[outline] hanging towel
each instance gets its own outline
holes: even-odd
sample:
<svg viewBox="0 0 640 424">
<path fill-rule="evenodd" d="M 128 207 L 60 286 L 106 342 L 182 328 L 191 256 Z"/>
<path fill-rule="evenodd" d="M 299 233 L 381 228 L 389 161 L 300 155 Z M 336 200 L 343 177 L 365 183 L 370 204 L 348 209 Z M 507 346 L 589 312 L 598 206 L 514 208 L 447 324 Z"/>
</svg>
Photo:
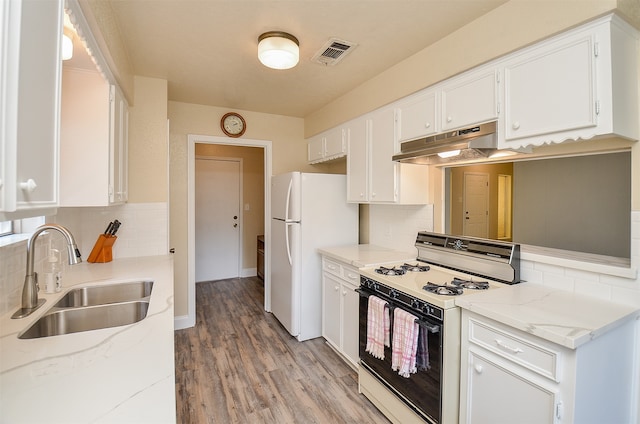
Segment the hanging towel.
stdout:
<svg viewBox="0 0 640 424">
<path fill-rule="evenodd" d="M 366 352 L 370 353 L 377 359 L 384 359 L 384 346 L 390 346 L 390 321 L 389 312 L 387 308 L 387 302 L 375 296 L 369 296 L 368 301 L 367 332 Z"/>
<path fill-rule="evenodd" d="M 410 374 L 417 372 L 416 361 L 417 346 L 419 327 L 416 321 L 417 317 L 397 307 L 394 311 L 392 354 L 392 370 L 397 371 L 401 376 L 409 378 Z"/>
<path fill-rule="evenodd" d="M 416 358 L 416 367 L 422 371 L 430 369 L 429 355 L 428 348 L 428 336 L 429 330 L 423 327 L 419 327 L 419 332 L 417 345 Z"/>
</svg>

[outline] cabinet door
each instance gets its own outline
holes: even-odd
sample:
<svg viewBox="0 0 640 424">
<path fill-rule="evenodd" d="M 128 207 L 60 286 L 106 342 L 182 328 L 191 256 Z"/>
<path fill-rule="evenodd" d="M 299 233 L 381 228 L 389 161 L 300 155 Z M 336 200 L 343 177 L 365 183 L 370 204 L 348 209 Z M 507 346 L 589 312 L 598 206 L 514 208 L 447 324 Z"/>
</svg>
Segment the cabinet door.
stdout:
<svg viewBox="0 0 640 424">
<path fill-rule="evenodd" d="M 357 364 L 359 359 L 359 294 L 355 291 L 357 287 L 349 284 L 343 283 L 342 290 L 343 303 L 342 304 L 343 329 L 342 336 L 342 349 L 345 355 L 353 364 Z"/>
<path fill-rule="evenodd" d="M 341 318 L 340 314 L 341 306 L 341 283 L 339 279 L 327 273 L 323 273 L 323 300 L 322 304 L 323 312 L 323 337 L 332 344 L 340 351 L 340 332 Z"/>
<path fill-rule="evenodd" d="M 121 91 L 115 86 L 112 85 L 112 104 L 111 108 L 112 112 L 110 143 L 109 192 L 109 202 L 112 204 L 124 203 L 127 199 L 127 163 L 128 131 L 128 106 Z"/>
<path fill-rule="evenodd" d="M 497 71 L 493 69 L 476 72 L 454 79 L 443 87 L 441 91 L 442 101 L 442 127 L 445 131 L 491 120 L 497 118 L 498 103 L 497 98 Z"/>
<path fill-rule="evenodd" d="M 349 133 L 347 148 L 347 202 L 363 203 L 368 201 L 368 163 L 369 159 L 368 130 L 368 121 L 364 118 L 360 118 L 349 123 L 346 127 Z"/>
<path fill-rule="evenodd" d="M 3 2 L 2 50 L 0 51 L 2 72 L 2 108 L 0 118 L 2 129 L 3 165 L 2 163 L 3 210 L 8 211 L 55 207 L 58 202 L 59 118 L 61 71 L 61 40 L 63 20 L 63 5 L 61 0 L 55 0 L 44 2 L 36 0 Z"/>
<path fill-rule="evenodd" d="M 565 40 L 563 44 L 537 49 L 516 61 L 510 63 L 505 66 L 505 139 L 510 140 L 568 130 L 596 126 L 595 105 L 594 51 L 592 36 L 583 36 L 577 39 Z"/>
<path fill-rule="evenodd" d="M 65 67 L 63 71 L 61 111 L 60 206 L 105 206 L 109 205 L 110 151 L 110 95 L 111 89 L 109 84 L 99 72 Z"/>
<path fill-rule="evenodd" d="M 343 156 L 346 154 L 345 138 L 344 129 L 342 128 L 334 128 L 326 133 L 325 139 L 324 154 L 324 158 L 335 158 Z"/>
<path fill-rule="evenodd" d="M 380 202 L 387 203 L 396 201 L 397 173 L 397 163 L 391 160 L 395 150 L 395 141 L 394 137 L 395 117 L 394 110 L 390 108 L 374 112 L 371 116 L 371 130 L 370 134 L 371 152 L 371 166 L 370 175 L 371 177 L 369 202 Z"/>
<path fill-rule="evenodd" d="M 422 137 L 432 134 L 436 132 L 436 91 L 429 91 L 402 103 L 396 108 L 397 120 L 397 133 L 399 142 L 416 139 Z"/>
<path fill-rule="evenodd" d="M 555 415 L 557 400 L 557 390 L 527 377 L 524 371 L 515 371 L 489 359 L 475 352 L 469 351 L 469 368 L 461 372 L 468 372 L 466 393 L 467 405 L 461 405 L 462 422 L 469 423 L 490 423 L 551 424 L 556 422 Z"/>
<path fill-rule="evenodd" d="M 309 138 L 308 145 L 308 163 L 314 163 L 320 161 L 324 158 L 324 138 L 321 134 L 310 139 Z"/>
</svg>

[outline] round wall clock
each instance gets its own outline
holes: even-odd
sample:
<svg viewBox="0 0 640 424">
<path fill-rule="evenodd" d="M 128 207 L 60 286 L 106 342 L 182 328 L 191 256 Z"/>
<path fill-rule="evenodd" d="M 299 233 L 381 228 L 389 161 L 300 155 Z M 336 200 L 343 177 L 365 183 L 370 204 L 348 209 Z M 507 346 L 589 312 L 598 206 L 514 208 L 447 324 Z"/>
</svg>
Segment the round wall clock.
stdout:
<svg viewBox="0 0 640 424">
<path fill-rule="evenodd" d="M 229 112 L 224 115 L 221 119 L 220 125 L 222 130 L 227 136 L 232 137 L 239 137 L 243 135 L 246 129 L 246 123 L 244 119 L 239 113 Z"/>
</svg>

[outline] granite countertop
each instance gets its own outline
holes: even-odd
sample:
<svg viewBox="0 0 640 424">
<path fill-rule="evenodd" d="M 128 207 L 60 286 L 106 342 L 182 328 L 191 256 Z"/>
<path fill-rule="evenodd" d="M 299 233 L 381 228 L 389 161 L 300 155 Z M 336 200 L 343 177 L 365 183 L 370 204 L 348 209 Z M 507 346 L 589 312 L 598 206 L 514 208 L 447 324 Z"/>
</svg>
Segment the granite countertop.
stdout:
<svg viewBox="0 0 640 424">
<path fill-rule="evenodd" d="M 575 349 L 582 345 L 631 320 L 640 319 L 640 310 L 635 307 L 619 304 L 545 286 L 527 282 L 490 291 L 469 295 L 456 299 L 456 305 L 462 308 L 571 349 Z"/>
<path fill-rule="evenodd" d="M 379 264 L 415 261 L 417 255 L 417 251 L 409 252 L 405 252 L 374 245 L 368 244 L 362 244 L 358 245 L 352 245 L 321 248 L 317 250 L 323 255 L 348 264 L 358 268 L 369 267 Z"/>
<path fill-rule="evenodd" d="M 10 319 L 13 310 L 0 318 L 0 423 L 88 423 L 175 423 L 174 324 L 173 289 L 173 260 L 171 255 L 121 259 L 102 264 L 82 263 L 68 268 L 63 277 L 63 291 L 55 294 L 39 293 L 47 302 L 31 316 L 17 320 Z M 16 337 L 41 316 L 72 287 L 131 281 L 147 278 L 154 281 L 148 313 L 145 319 L 131 325 L 22 341 Z"/>
</svg>

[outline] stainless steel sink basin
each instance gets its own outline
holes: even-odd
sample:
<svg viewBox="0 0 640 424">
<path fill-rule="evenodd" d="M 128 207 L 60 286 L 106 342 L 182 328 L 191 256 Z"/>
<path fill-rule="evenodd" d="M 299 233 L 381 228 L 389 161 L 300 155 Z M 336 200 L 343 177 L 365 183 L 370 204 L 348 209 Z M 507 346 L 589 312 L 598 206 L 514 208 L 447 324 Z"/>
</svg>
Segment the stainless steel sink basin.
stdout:
<svg viewBox="0 0 640 424">
<path fill-rule="evenodd" d="M 150 297 L 153 286 L 153 281 L 137 281 L 129 283 L 121 283 L 99 286 L 82 287 L 71 290 L 54 305 L 54 307 L 63 308 L 77 307 L 108 304 L 136 300 Z"/>
<path fill-rule="evenodd" d="M 19 339 L 29 339 L 53 336 L 120 326 L 136 323 L 146 317 L 149 306 L 150 297 L 154 282 L 144 280 L 124 283 L 116 283 L 108 285 L 81 287 L 70 290 L 28 329 L 19 335 Z"/>
<path fill-rule="evenodd" d="M 62 309 L 53 307 L 50 311 L 33 324 L 29 329 L 19 336 L 20 339 L 29 339 L 53 336 L 133 324 L 145 318 L 149 307 L 149 302 L 140 300 L 102 305 Z"/>
</svg>

